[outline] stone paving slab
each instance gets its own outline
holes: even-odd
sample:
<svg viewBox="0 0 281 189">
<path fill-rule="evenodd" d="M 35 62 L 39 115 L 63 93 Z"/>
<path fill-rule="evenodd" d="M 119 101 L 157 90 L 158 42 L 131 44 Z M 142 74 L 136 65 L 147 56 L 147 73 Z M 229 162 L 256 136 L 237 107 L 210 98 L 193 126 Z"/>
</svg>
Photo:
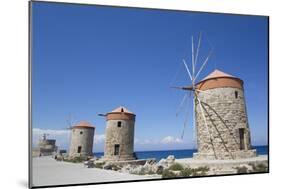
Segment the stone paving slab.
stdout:
<svg viewBox="0 0 281 189">
<path fill-rule="evenodd" d="M 87 168 L 81 163 L 59 162 L 50 157 L 37 157 L 32 159 L 33 161 L 33 185 L 36 186 L 57 185 L 72 184 L 90 183 L 109 182 L 116 181 L 137 180 L 150 179 L 154 179 L 154 177 L 147 175 L 135 175 L 108 170 L 104 170 L 95 168 Z"/>
</svg>

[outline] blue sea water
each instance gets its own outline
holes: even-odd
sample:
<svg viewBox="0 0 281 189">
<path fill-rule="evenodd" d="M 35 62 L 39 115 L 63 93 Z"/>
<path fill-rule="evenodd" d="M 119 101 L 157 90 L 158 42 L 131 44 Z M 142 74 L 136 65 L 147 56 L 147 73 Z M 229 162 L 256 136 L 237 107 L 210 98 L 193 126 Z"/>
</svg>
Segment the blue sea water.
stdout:
<svg viewBox="0 0 281 189">
<path fill-rule="evenodd" d="M 193 153 L 197 151 L 196 149 L 187 149 L 185 150 L 174 150 L 156 151 L 139 151 L 135 152 L 138 159 L 141 159 L 154 158 L 158 161 L 163 158 L 167 158 L 167 156 L 172 155 L 174 155 L 176 159 L 177 158 L 189 158 L 193 156 Z M 257 154 L 260 155 L 264 155 L 268 154 L 268 146 L 253 146 L 252 148 L 257 150 Z M 95 156 L 99 157 L 103 156 L 103 152 L 97 152 L 99 153 L 94 153 Z"/>
</svg>

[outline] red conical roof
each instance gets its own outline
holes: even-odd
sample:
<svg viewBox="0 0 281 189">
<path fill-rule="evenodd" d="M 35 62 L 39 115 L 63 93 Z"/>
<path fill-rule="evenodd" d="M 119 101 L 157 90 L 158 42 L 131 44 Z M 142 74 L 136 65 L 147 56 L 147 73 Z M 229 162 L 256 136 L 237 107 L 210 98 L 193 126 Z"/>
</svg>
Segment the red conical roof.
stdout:
<svg viewBox="0 0 281 189">
<path fill-rule="evenodd" d="M 217 70 L 215 70 L 202 80 L 197 83 L 196 84 L 196 88 L 201 90 L 205 90 L 209 89 L 227 87 L 231 87 L 236 88 L 243 89 L 243 81 L 240 79 L 236 77 L 221 71 L 216 69 Z"/>
<path fill-rule="evenodd" d="M 117 108 L 110 112 L 113 113 L 120 113 L 124 112 L 125 113 L 134 114 L 134 113 L 130 111 L 126 108 L 123 106 L 121 106 Z"/>
<path fill-rule="evenodd" d="M 214 78 L 224 77 L 237 78 L 231 75 L 221 71 L 217 69 L 215 70 L 202 80 L 202 81 Z"/>
<path fill-rule="evenodd" d="M 88 122 L 86 121 L 80 121 L 79 123 L 73 126 L 73 128 L 77 128 L 81 127 L 86 128 L 93 128 L 95 127 Z"/>
<path fill-rule="evenodd" d="M 123 106 L 121 106 L 117 108 L 110 112 L 106 114 L 106 119 L 109 120 L 135 120 L 135 114 Z"/>
</svg>

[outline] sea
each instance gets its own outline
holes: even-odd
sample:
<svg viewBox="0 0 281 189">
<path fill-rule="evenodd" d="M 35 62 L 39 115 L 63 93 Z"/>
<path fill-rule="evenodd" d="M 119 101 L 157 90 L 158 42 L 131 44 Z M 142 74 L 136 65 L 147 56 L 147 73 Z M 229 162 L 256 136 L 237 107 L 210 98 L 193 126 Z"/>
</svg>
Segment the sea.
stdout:
<svg viewBox="0 0 281 189">
<path fill-rule="evenodd" d="M 184 149 L 182 150 L 170 150 L 152 151 L 136 151 L 135 154 L 136 152 L 137 159 L 142 159 L 155 158 L 157 162 L 163 158 L 167 158 L 170 155 L 174 155 L 176 159 L 177 157 L 178 159 L 183 158 L 190 158 L 194 155 L 192 154 L 198 151 L 195 149 Z M 258 155 L 267 155 L 268 153 L 268 146 L 253 146 L 252 149 L 256 149 Z M 93 154 L 97 157 L 100 157 L 104 155 L 104 153 L 102 152 L 97 152 Z"/>
</svg>

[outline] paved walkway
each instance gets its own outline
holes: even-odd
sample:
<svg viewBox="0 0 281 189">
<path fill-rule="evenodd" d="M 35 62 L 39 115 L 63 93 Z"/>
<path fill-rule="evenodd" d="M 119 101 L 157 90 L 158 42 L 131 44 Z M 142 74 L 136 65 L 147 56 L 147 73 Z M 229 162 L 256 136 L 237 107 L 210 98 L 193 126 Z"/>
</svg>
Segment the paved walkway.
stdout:
<svg viewBox="0 0 281 189">
<path fill-rule="evenodd" d="M 108 170 L 105 170 L 93 168 L 87 168 L 81 163 L 59 162 L 50 157 L 37 157 L 33 159 L 33 186 L 37 186 L 58 185 L 71 184 L 92 183 L 116 181 L 137 180 L 148 179 L 152 179 L 154 178 L 148 175 L 146 176 L 135 175 Z"/>
</svg>

